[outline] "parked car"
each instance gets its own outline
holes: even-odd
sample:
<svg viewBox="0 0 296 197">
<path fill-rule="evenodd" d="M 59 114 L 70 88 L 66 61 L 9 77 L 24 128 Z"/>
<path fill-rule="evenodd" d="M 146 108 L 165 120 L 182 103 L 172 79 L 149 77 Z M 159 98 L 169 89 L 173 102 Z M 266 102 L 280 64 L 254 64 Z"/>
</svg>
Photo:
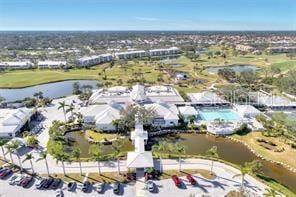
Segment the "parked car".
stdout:
<svg viewBox="0 0 296 197">
<path fill-rule="evenodd" d="M 24 188 L 28 186 L 33 180 L 33 177 L 31 176 L 26 176 L 25 179 L 22 180 L 20 185 Z"/>
<path fill-rule="evenodd" d="M 64 195 L 63 191 L 60 189 L 56 191 L 56 197 L 63 197 Z"/>
<path fill-rule="evenodd" d="M 67 185 L 67 190 L 70 191 L 74 191 L 76 187 L 77 183 L 76 185 L 76 182 L 69 182 Z"/>
<path fill-rule="evenodd" d="M 149 192 L 153 192 L 155 188 L 155 185 L 153 181 L 149 180 L 148 182 L 147 180 L 147 188 Z"/>
<path fill-rule="evenodd" d="M 54 180 L 51 186 L 51 189 L 57 189 L 62 182 L 62 180 L 60 179 L 54 179 Z"/>
<path fill-rule="evenodd" d="M 197 183 L 195 179 L 189 174 L 186 176 L 187 180 L 192 184 L 190 185 L 195 185 Z"/>
<path fill-rule="evenodd" d="M 92 184 L 88 181 L 86 181 L 83 183 L 82 190 L 84 193 L 88 192 L 89 189 L 91 185 Z"/>
<path fill-rule="evenodd" d="M 0 173 L 0 178 L 2 178 L 2 179 L 6 177 L 11 174 L 12 174 L 12 170 L 10 169 L 6 169 L 1 172 Z"/>
<path fill-rule="evenodd" d="M 177 177 L 179 176 L 173 175 L 171 177 L 177 187 L 180 187 L 181 185 L 181 180 Z"/>
<path fill-rule="evenodd" d="M 120 183 L 118 182 L 114 182 L 112 185 L 114 194 L 119 194 L 120 192 Z"/>
<path fill-rule="evenodd" d="M 21 176 L 21 178 L 19 182 L 15 184 L 18 184 L 16 185 L 21 186 L 22 181 L 26 179 L 26 176 Z"/>
<path fill-rule="evenodd" d="M 45 184 L 47 180 L 45 179 L 38 179 L 35 184 L 36 189 L 42 189 L 44 184 Z"/>
<path fill-rule="evenodd" d="M 19 182 L 21 180 L 21 176 L 19 175 L 15 175 L 11 177 L 9 181 L 9 185 L 14 185 L 17 183 L 15 182 Z"/>
<path fill-rule="evenodd" d="M 48 178 L 48 180 L 47 178 L 45 182 L 42 187 L 42 188 L 47 189 L 50 187 L 54 180 L 53 178 Z"/>
<path fill-rule="evenodd" d="M 104 184 L 104 182 L 100 182 L 96 184 L 96 191 L 99 193 L 103 193 L 104 189 L 105 182 Z"/>
</svg>

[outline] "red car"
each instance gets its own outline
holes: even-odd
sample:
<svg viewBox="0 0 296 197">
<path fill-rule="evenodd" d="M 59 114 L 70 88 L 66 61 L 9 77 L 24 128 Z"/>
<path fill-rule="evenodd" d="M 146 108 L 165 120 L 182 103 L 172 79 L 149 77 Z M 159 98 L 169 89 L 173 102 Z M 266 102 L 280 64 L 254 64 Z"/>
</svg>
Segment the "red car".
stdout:
<svg viewBox="0 0 296 197">
<path fill-rule="evenodd" d="M 28 176 L 26 177 L 20 182 L 20 186 L 24 187 L 24 188 L 28 186 L 29 185 L 32 180 L 33 182 L 33 177 L 32 176 Z"/>
<path fill-rule="evenodd" d="M 179 176 L 173 175 L 171 177 L 177 187 L 180 187 L 181 185 L 181 180 L 177 177 Z"/>
<path fill-rule="evenodd" d="M 189 174 L 186 176 L 187 180 L 192 184 L 190 185 L 195 185 L 197 183 L 195 179 Z"/>
<path fill-rule="evenodd" d="M 6 169 L 0 172 L 0 178 L 4 178 L 13 172 L 12 171 L 11 169 Z"/>
</svg>

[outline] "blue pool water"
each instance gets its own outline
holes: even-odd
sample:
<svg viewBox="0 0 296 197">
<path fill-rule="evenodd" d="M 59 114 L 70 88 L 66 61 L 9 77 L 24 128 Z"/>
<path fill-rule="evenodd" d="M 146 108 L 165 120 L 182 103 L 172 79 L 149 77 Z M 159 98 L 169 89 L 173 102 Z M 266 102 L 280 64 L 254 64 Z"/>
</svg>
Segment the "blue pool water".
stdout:
<svg viewBox="0 0 296 197">
<path fill-rule="evenodd" d="M 232 121 L 239 120 L 240 118 L 237 114 L 230 110 L 203 110 L 198 113 L 200 113 L 200 117 L 204 120 L 213 121 L 211 120 L 219 119 L 227 121 Z"/>
</svg>

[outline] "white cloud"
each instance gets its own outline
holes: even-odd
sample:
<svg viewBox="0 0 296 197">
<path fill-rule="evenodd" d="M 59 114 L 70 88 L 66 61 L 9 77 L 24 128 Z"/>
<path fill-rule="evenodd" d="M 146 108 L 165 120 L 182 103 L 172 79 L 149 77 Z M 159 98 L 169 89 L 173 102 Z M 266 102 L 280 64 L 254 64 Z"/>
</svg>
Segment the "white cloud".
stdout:
<svg viewBox="0 0 296 197">
<path fill-rule="evenodd" d="M 156 21 L 161 20 L 159 18 L 145 17 L 135 17 L 135 19 L 143 21 Z"/>
</svg>

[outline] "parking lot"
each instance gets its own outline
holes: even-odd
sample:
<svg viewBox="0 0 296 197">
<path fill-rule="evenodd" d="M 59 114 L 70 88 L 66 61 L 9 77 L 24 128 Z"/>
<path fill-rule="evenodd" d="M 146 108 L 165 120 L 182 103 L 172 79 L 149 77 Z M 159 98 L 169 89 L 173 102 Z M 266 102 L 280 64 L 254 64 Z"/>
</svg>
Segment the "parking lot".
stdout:
<svg viewBox="0 0 296 197">
<path fill-rule="evenodd" d="M 193 186 L 187 181 L 185 177 L 180 177 L 182 183 L 180 187 L 176 187 L 172 179 L 168 179 L 156 181 L 154 181 L 156 187 L 153 192 L 146 191 L 148 190 L 143 188 L 143 194 L 146 196 L 185 196 L 190 195 L 203 196 L 201 195 L 210 196 L 221 197 L 226 195 L 229 191 L 237 189 L 240 187 L 240 183 L 239 179 L 230 179 L 226 177 L 218 177 L 213 180 L 209 180 L 205 179 L 198 175 L 192 175 L 197 182 L 197 184 Z M 48 189 L 37 189 L 36 186 L 37 178 L 32 182 L 25 188 L 15 185 L 9 185 L 9 181 L 12 176 L 11 175 L 0 181 L 0 196 L 21 196 L 23 197 L 56 196 L 56 191 L 59 190 L 63 191 L 64 196 L 135 196 L 136 190 L 134 183 L 128 185 L 124 184 L 120 184 L 120 191 L 118 194 L 114 194 L 112 185 L 108 184 L 105 184 L 103 193 L 98 193 L 95 186 L 91 186 L 86 193 L 82 192 L 82 185 L 80 182 L 73 191 L 67 191 L 67 183 L 63 183 L 59 185 L 58 189 L 53 190 L 50 186 Z M 246 182 L 246 189 L 252 192 L 252 196 L 262 196 L 263 191 L 258 187 L 253 186 L 248 182 Z"/>
</svg>

